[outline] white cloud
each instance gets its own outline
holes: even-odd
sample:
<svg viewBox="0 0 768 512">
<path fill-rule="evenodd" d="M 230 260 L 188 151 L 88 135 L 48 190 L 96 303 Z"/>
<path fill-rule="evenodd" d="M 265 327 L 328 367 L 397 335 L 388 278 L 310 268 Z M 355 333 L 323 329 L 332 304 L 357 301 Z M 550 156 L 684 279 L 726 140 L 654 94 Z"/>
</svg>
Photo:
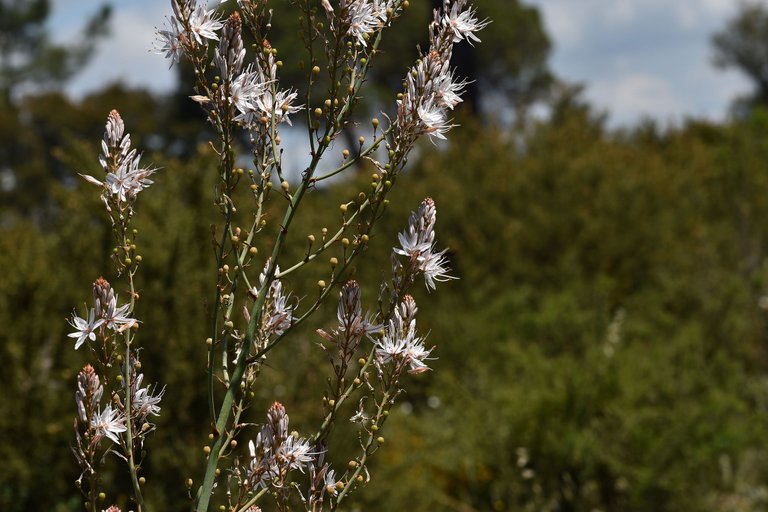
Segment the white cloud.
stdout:
<svg viewBox="0 0 768 512">
<path fill-rule="evenodd" d="M 104 84 L 119 81 L 134 86 L 144 86 L 156 91 L 167 91 L 174 86 L 175 72 L 169 69 L 169 62 L 161 56 L 150 52 L 156 26 L 161 25 L 165 15 L 169 13 L 169 8 L 165 2 L 137 3 L 115 7 L 111 24 L 111 35 L 101 43 L 95 56 L 89 64 L 67 87 L 67 91 L 74 96 L 81 96 L 86 93 L 100 89 Z"/>
<path fill-rule="evenodd" d="M 674 94 L 672 85 L 664 78 L 648 74 L 633 74 L 620 77 L 614 81 L 601 81 L 593 83 L 588 92 L 588 96 L 594 99 L 599 105 L 607 107 L 613 118 L 620 122 L 649 116 L 664 119 L 681 114 L 682 101 Z"/>
</svg>

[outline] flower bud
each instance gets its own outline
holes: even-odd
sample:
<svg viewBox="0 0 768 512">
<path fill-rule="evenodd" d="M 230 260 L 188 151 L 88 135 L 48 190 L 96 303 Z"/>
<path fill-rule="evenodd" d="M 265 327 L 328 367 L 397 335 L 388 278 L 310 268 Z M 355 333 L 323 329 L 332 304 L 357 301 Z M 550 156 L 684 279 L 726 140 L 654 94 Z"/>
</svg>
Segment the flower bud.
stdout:
<svg viewBox="0 0 768 512">
<path fill-rule="evenodd" d="M 378 127 L 380 122 L 378 118 L 373 118 L 371 122 L 374 129 Z"/>
<path fill-rule="evenodd" d="M 317 286 L 322 289 L 326 287 L 326 284 L 324 280 L 320 280 L 317 282 Z M 331 402 L 333 402 L 332 400 Z"/>
</svg>

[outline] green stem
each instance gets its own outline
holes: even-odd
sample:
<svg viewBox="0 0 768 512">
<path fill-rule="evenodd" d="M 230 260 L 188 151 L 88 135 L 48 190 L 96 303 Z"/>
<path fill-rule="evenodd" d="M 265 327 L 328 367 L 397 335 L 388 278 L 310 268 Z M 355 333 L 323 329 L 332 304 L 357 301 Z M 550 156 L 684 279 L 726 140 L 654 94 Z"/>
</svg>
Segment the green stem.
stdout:
<svg viewBox="0 0 768 512">
<path fill-rule="evenodd" d="M 259 323 L 271 283 L 274 279 L 278 259 L 282 251 L 288 231 L 296 212 L 309 184 L 309 178 L 318 161 L 317 155 L 308 170 L 307 179 L 303 180 L 293 196 L 284 218 L 281 229 L 276 240 L 266 274 L 265 281 L 251 310 L 251 318 L 249 322 L 240 355 L 232 373 L 230 382 L 221 405 L 216 423 L 216 431 L 220 434 L 225 431 L 231 417 L 235 396 L 239 391 L 240 383 L 247 366 L 248 355 L 251 351 L 256 332 L 256 328 Z M 220 453 L 226 436 L 218 435 L 211 448 L 202 485 L 199 492 L 196 512 L 204 512 L 208 510 Z"/>
<path fill-rule="evenodd" d="M 131 333 L 130 328 L 126 330 L 125 342 L 126 340 L 125 373 L 124 378 L 126 392 L 125 393 L 126 437 L 127 436 L 126 448 L 131 479 L 138 512 L 142 512 L 144 505 L 144 501 L 140 486 L 138 479 L 137 470 L 134 457 L 132 423 L 131 409 L 132 405 L 132 377 L 130 352 L 131 338 Z M 128 274 L 130 287 L 130 293 L 131 297 L 129 310 L 132 312 L 135 304 L 135 289 L 133 279 L 133 273 L 129 270 Z"/>
</svg>

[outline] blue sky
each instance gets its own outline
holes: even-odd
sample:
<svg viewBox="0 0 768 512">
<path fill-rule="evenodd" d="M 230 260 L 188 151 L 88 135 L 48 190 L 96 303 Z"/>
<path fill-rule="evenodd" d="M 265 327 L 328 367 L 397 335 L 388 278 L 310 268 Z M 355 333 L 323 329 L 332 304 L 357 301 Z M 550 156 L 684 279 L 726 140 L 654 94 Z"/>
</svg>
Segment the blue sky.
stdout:
<svg viewBox="0 0 768 512">
<path fill-rule="evenodd" d="M 527 0 L 541 9 L 545 25 L 556 46 L 551 63 L 554 71 L 565 80 L 585 83 L 587 97 L 594 105 L 609 112 L 612 126 L 626 125 L 651 116 L 663 123 L 678 122 L 686 117 L 724 118 L 729 104 L 734 97 L 749 92 L 749 83 L 735 71 L 723 72 L 712 67 L 709 39 L 736 12 L 738 0 L 553 0 Z M 174 86 L 174 75 L 163 58 L 149 52 L 155 29 L 170 10 L 170 3 L 163 0 L 124 0 L 114 3 L 113 36 L 103 44 L 94 60 L 68 87 L 68 92 L 77 97 L 117 79 L 163 92 Z M 55 39 L 65 40 L 78 32 L 85 17 L 101 4 L 102 0 L 53 0 L 52 30 Z M 483 0 L 474 0 L 481 10 Z"/>
</svg>

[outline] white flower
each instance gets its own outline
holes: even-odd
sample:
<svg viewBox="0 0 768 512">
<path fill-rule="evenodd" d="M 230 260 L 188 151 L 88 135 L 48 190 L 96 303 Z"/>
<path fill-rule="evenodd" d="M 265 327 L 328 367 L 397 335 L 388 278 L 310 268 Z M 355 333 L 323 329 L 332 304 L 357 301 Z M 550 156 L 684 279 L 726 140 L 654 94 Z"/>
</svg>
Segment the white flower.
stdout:
<svg viewBox="0 0 768 512">
<path fill-rule="evenodd" d="M 381 22 L 385 22 L 388 18 L 387 10 L 394 7 L 395 1 L 393 0 L 373 0 L 373 6 L 374 12 Z"/>
<path fill-rule="evenodd" d="M 348 12 L 348 22 L 349 24 L 348 35 L 357 38 L 361 45 L 366 46 L 367 42 L 365 36 L 373 32 L 379 26 L 379 20 L 377 12 L 375 12 L 373 5 L 366 0 L 355 0 L 349 5 Z"/>
<path fill-rule="evenodd" d="M 73 313 L 72 318 L 69 322 L 71 326 L 75 328 L 76 332 L 68 334 L 68 337 L 77 338 L 75 342 L 75 351 L 85 342 L 86 338 L 95 341 L 96 337 L 95 330 L 105 322 L 102 318 L 96 319 L 94 309 L 89 310 L 87 320 L 79 317 Z"/>
<path fill-rule="evenodd" d="M 108 173 L 105 179 L 105 187 L 112 195 L 117 196 L 119 201 L 122 202 L 135 199 L 136 195 L 144 189 L 148 187 L 154 182 L 147 178 L 154 173 L 156 169 L 144 168 L 139 168 L 141 155 L 136 153 L 134 149 L 123 160 L 116 171 Z"/>
<path fill-rule="evenodd" d="M 257 108 L 257 99 L 264 93 L 268 83 L 263 78 L 262 74 L 258 71 L 254 71 L 250 64 L 247 69 L 234 79 L 230 85 L 230 103 L 234 105 L 241 114 L 236 119 L 244 119 L 248 116 L 254 113 Z"/>
<path fill-rule="evenodd" d="M 436 289 L 435 282 L 443 282 L 454 279 L 458 279 L 457 277 L 448 275 L 449 270 L 447 258 L 445 256 L 447 249 L 437 253 L 429 252 L 419 258 L 420 264 L 419 268 L 424 274 L 427 289 Z"/>
<path fill-rule="evenodd" d="M 279 279 L 274 278 L 270 285 L 267 295 L 264 312 L 262 316 L 262 332 L 267 336 L 283 334 L 286 330 L 290 328 L 294 321 L 293 312 L 293 306 L 289 304 L 290 294 L 283 295 L 282 284 Z M 270 260 L 268 259 L 262 272 L 259 277 L 259 286 L 251 288 L 250 292 L 253 297 L 257 297 L 266 282 L 266 273 L 269 267 Z M 275 269 L 275 275 L 279 275 L 280 270 L 278 265 Z"/>
<path fill-rule="evenodd" d="M 463 101 L 460 96 L 467 84 L 467 81 L 455 82 L 451 73 L 442 73 L 433 80 L 434 94 L 435 98 L 440 104 L 452 109 L 459 103 Z"/>
<path fill-rule="evenodd" d="M 132 404 L 132 409 L 134 416 L 141 420 L 145 418 L 149 415 L 158 416 L 160 412 L 159 404 L 164 393 L 164 389 L 160 391 L 157 395 L 153 395 L 149 388 L 150 387 L 142 388 L 140 386 L 143 379 L 143 374 L 138 374 L 134 380 L 132 393 L 133 397 Z"/>
<path fill-rule="evenodd" d="M 397 368 L 401 364 L 408 364 L 410 373 L 420 373 L 430 370 L 424 362 L 430 354 L 432 349 L 427 350 L 423 344 L 423 338 L 417 337 L 415 317 L 418 310 L 412 296 L 406 295 L 402 303 L 395 309 L 393 317 L 389 322 L 388 328 L 380 340 L 376 342 L 376 354 L 378 361 L 382 364 L 393 363 Z"/>
<path fill-rule="evenodd" d="M 331 469 L 326 472 L 324 476 L 324 483 L 326 491 L 333 496 L 336 496 L 338 492 L 335 486 L 336 486 L 335 471 Z"/>
<path fill-rule="evenodd" d="M 297 92 L 293 90 L 288 90 L 284 91 L 279 91 L 273 96 L 268 93 L 261 95 L 256 102 L 257 107 L 269 117 L 275 114 L 275 122 L 279 124 L 284 121 L 291 125 L 292 124 L 288 116 L 303 109 L 303 106 L 292 106 L 291 104 L 297 96 Z"/>
<path fill-rule="evenodd" d="M 455 126 L 450 124 L 445 114 L 444 108 L 432 98 L 420 104 L 417 109 L 417 113 L 422 124 L 422 128 L 421 132 L 432 137 L 445 140 L 445 133 Z"/>
<path fill-rule="evenodd" d="M 434 244 L 435 238 L 434 228 L 436 221 L 436 208 L 433 200 L 428 197 L 421 202 L 417 211 L 410 214 L 408 227 L 402 232 L 398 234 L 398 239 L 401 245 L 401 249 L 395 248 L 394 251 L 399 254 L 410 257 L 418 257 L 431 250 Z"/>
<path fill-rule="evenodd" d="M 311 446 L 308 440 L 302 439 L 295 435 L 289 435 L 280 446 L 277 452 L 278 459 L 284 464 L 286 464 L 289 470 L 298 469 L 303 472 L 304 466 L 313 460 L 315 454 L 311 452 Z"/>
<path fill-rule="evenodd" d="M 171 17 L 165 29 L 161 30 L 157 29 L 155 39 L 153 42 L 153 48 L 154 53 L 164 55 L 166 59 L 170 59 L 172 65 L 179 62 L 183 49 L 181 42 L 178 24 L 175 18 Z"/>
<path fill-rule="evenodd" d="M 202 38 L 217 40 L 219 39 L 216 31 L 220 30 L 223 26 L 223 22 L 215 16 L 215 10 L 206 11 L 203 5 L 199 5 L 191 15 L 189 21 L 193 34 L 192 34 L 199 44 L 202 44 Z"/>
<path fill-rule="evenodd" d="M 424 362 L 430 354 L 432 349 L 427 350 L 423 344 L 422 339 L 413 337 L 406 343 L 406 347 L 404 353 L 410 367 L 409 373 L 415 374 L 424 372 L 430 369 Z"/>
<path fill-rule="evenodd" d="M 107 327 L 117 332 L 122 332 L 130 328 L 138 321 L 130 317 L 128 311 L 130 307 L 129 302 L 119 307 L 116 306 L 117 300 L 115 296 L 114 299 L 109 301 L 104 313 L 104 318 L 107 323 Z"/>
<path fill-rule="evenodd" d="M 96 429 L 98 435 L 105 436 L 114 442 L 119 444 L 119 439 L 118 434 L 127 430 L 125 423 L 125 419 L 122 415 L 119 410 L 113 409 L 111 405 L 107 405 L 103 411 L 92 419 L 91 427 Z"/>
<path fill-rule="evenodd" d="M 453 43 L 466 39 L 471 45 L 473 41 L 480 42 L 480 39 L 473 33 L 486 27 L 490 22 L 489 20 L 479 21 L 475 16 L 476 12 L 473 8 L 462 10 L 466 2 L 459 2 L 454 3 L 449 13 L 447 13 L 443 19 L 443 24 L 449 28 L 453 33 Z"/>
</svg>

